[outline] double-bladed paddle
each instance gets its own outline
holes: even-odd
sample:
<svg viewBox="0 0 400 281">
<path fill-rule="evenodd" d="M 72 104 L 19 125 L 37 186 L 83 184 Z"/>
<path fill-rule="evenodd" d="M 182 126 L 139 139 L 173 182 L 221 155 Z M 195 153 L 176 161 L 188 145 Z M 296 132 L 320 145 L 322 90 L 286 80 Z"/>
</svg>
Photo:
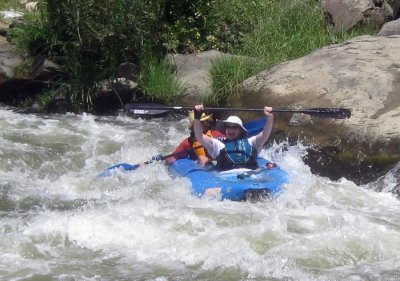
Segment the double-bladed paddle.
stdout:
<svg viewBox="0 0 400 281">
<path fill-rule="evenodd" d="M 143 104 L 135 103 L 124 106 L 124 110 L 129 113 L 136 115 L 149 116 L 160 116 L 171 110 L 193 110 L 193 107 L 171 106 L 167 106 L 156 104 Z M 311 116 L 322 118 L 345 119 L 351 117 L 351 112 L 349 109 L 341 108 L 312 108 L 310 109 L 301 110 L 289 109 L 273 109 L 273 112 L 277 112 L 296 113 L 307 114 Z M 186 153 L 202 147 L 198 146 L 186 151 L 169 154 L 164 156 L 160 155 L 155 159 L 154 157 L 150 160 L 137 164 L 131 165 L 133 164 L 123 163 L 114 165 L 108 168 L 99 174 L 98 177 L 103 177 L 111 175 L 116 169 L 121 169 L 127 171 L 132 171 L 143 165 L 149 164 L 155 161 L 161 161 L 174 156 L 178 156 L 179 154 Z M 255 135 L 263 130 L 265 122 L 265 118 L 264 118 L 244 123 L 244 126 L 248 131 L 249 136 Z M 241 108 L 209 108 L 203 109 L 208 112 L 244 111 L 247 112 L 263 112 L 265 109 Z"/>
<path fill-rule="evenodd" d="M 132 103 L 125 106 L 125 111 L 129 114 L 140 116 L 158 116 L 166 113 L 172 110 L 193 110 L 193 107 L 175 106 L 166 106 L 158 104 L 148 104 Z M 273 109 L 272 112 L 294 113 L 298 113 L 305 114 L 315 117 L 324 118 L 343 119 L 350 118 L 351 114 L 351 110 L 344 108 L 312 108 L 310 109 Z M 246 112 L 262 112 L 265 110 L 262 108 L 222 108 L 206 107 L 203 111 L 212 112 L 225 112 L 229 111 Z"/>
<path fill-rule="evenodd" d="M 202 146 L 197 146 L 190 149 L 180 152 L 173 153 L 163 156 L 161 155 L 153 156 L 152 159 L 147 161 L 136 164 L 122 163 L 114 165 L 108 168 L 99 174 L 98 177 L 106 177 L 112 175 L 115 171 L 119 170 L 128 171 L 133 171 L 141 166 L 149 164 L 155 161 L 162 161 L 170 157 L 177 156 L 181 154 L 188 153 L 197 149 L 202 148 Z M 265 118 L 255 120 L 244 123 L 244 127 L 247 129 L 249 136 L 254 136 L 263 130 L 266 120 Z"/>
<path fill-rule="evenodd" d="M 203 147 L 200 145 L 186 150 L 173 153 L 163 156 L 164 155 L 159 155 L 153 156 L 151 160 L 146 161 L 136 164 L 122 163 L 114 165 L 108 168 L 99 174 L 98 175 L 97 177 L 106 177 L 112 175 L 115 171 L 119 170 L 128 171 L 132 171 L 140 167 L 141 166 L 149 164 L 154 162 L 155 161 L 162 161 L 170 157 L 178 156 L 182 154 L 185 154 Z"/>
</svg>

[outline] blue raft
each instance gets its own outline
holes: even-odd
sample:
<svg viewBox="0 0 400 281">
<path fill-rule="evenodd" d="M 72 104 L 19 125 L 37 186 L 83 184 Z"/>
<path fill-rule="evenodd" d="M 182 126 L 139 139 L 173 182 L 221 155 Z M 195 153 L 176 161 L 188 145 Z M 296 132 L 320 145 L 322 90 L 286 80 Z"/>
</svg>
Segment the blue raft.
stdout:
<svg viewBox="0 0 400 281">
<path fill-rule="evenodd" d="M 277 166 L 271 169 L 267 168 L 266 164 L 270 162 L 263 158 L 258 158 L 258 164 L 259 168 L 255 170 L 245 169 L 237 169 L 220 172 L 209 170 L 198 165 L 196 161 L 185 159 L 180 159 L 170 166 L 171 173 L 176 176 L 188 177 L 191 180 L 193 192 L 197 197 L 214 197 L 222 200 L 226 199 L 236 201 L 257 201 L 260 199 L 273 198 L 279 195 L 282 191 L 282 185 L 288 182 L 288 174 Z"/>
</svg>

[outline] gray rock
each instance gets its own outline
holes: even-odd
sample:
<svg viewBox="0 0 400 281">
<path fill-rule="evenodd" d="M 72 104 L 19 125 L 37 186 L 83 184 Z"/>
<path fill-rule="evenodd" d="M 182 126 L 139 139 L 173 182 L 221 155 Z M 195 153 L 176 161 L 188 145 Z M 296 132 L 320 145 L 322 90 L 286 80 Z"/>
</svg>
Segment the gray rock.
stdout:
<svg viewBox="0 0 400 281">
<path fill-rule="evenodd" d="M 361 23 L 365 23 L 370 22 L 375 23 L 379 26 L 381 26 L 385 23 L 393 19 L 393 10 L 390 5 L 383 0 L 360 0 L 356 1 L 352 0 L 322 0 L 321 3 L 322 8 L 326 11 L 332 20 L 335 28 L 339 29 L 343 28 L 345 30 L 349 29 Z"/>
<path fill-rule="evenodd" d="M 15 71 L 20 64 L 21 64 L 22 60 L 21 56 L 17 54 L 13 51 L 13 47 L 10 44 L 6 39 L 5 37 L 0 37 L 0 83 L 1 83 L 11 78 L 15 78 Z"/>
<path fill-rule="evenodd" d="M 182 103 L 191 104 L 202 101 L 208 94 L 212 93 L 212 79 L 210 71 L 214 63 L 221 59 L 233 57 L 230 55 L 214 50 L 204 52 L 193 54 L 188 54 L 184 55 L 180 54 L 169 54 L 166 58 L 168 63 L 173 66 L 176 72 L 176 77 L 181 84 L 185 89 L 183 95 Z"/>
<path fill-rule="evenodd" d="M 400 160 L 400 94 L 400 36 L 379 37 L 369 36 L 361 36 L 352 39 L 342 44 L 334 45 L 317 50 L 308 55 L 298 59 L 280 64 L 244 81 L 238 88 L 240 94 L 230 99 L 231 105 L 245 107 L 259 107 L 264 104 L 268 104 L 276 108 L 346 107 L 352 110 L 352 118 L 343 120 L 310 118 L 306 116 L 296 120 L 297 126 L 288 126 L 290 117 L 277 113 L 276 124 L 282 131 L 284 135 L 302 136 L 309 141 L 319 144 L 324 148 L 335 148 L 336 160 L 340 160 L 358 165 L 375 166 L 379 163 L 381 170 L 388 169 Z"/>
<path fill-rule="evenodd" d="M 378 34 L 378 36 L 385 36 L 396 35 L 400 35 L 400 19 L 397 19 L 397 20 L 389 22 L 384 24 Z"/>
</svg>

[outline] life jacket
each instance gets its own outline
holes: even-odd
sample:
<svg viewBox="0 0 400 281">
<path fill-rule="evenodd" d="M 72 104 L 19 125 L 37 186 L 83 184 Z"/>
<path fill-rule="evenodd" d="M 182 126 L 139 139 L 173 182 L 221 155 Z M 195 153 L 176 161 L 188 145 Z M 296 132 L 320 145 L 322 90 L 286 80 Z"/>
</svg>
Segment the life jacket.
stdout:
<svg viewBox="0 0 400 281">
<path fill-rule="evenodd" d="M 208 158 L 209 159 L 211 159 L 210 155 L 208 154 L 206 150 L 202 147 L 190 152 L 189 155 L 190 159 L 195 160 L 199 159 L 197 158 L 203 156 L 204 156 Z M 192 135 L 191 133 L 191 136 L 189 138 L 189 142 L 193 148 L 200 146 L 201 146 L 200 142 L 195 139 L 194 134 Z M 206 134 L 208 136 L 212 138 L 213 138 L 212 131 L 210 130 L 208 130 Z"/>
<path fill-rule="evenodd" d="M 251 146 L 247 138 L 240 138 L 242 139 L 230 140 L 225 139 L 221 141 L 225 144 L 225 148 L 221 150 L 219 155 L 217 158 L 217 164 L 216 166 L 217 170 L 228 170 L 238 168 L 245 168 L 254 169 L 258 168 L 257 161 L 257 151 L 255 147 Z"/>
</svg>

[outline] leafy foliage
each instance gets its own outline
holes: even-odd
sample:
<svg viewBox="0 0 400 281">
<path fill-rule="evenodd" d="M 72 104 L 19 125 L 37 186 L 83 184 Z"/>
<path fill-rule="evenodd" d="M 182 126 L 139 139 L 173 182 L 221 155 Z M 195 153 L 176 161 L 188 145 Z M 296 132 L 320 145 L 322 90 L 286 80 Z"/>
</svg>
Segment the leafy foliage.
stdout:
<svg viewBox="0 0 400 281">
<path fill-rule="evenodd" d="M 163 59 L 150 56 L 142 61 L 142 73 L 138 81 L 140 87 L 145 90 L 145 93 L 151 93 L 151 98 L 159 102 L 172 103 L 174 98 L 182 92 L 183 88 L 174 75 L 172 67 Z"/>
<path fill-rule="evenodd" d="M 254 20 L 240 20 L 234 12 L 230 10 L 229 4 L 236 3 L 236 0 L 230 0 L 224 10 L 228 12 L 227 19 L 234 18 L 245 25 L 241 28 L 244 32 L 239 35 L 240 40 L 235 41 L 230 49 L 237 54 L 250 57 L 257 58 L 251 65 L 249 70 L 245 67 L 246 61 L 239 63 L 234 60 L 230 62 L 222 61 L 215 65 L 212 71 L 214 86 L 213 95 L 206 100 L 213 102 L 223 103 L 229 95 L 235 94 L 235 86 L 260 70 L 268 68 L 278 63 L 303 56 L 314 50 L 330 44 L 340 43 L 350 38 L 363 34 L 373 34 L 378 31 L 372 26 L 361 26 L 348 30 L 336 30 L 326 23 L 324 13 L 320 7 L 318 0 L 288 0 L 252 1 L 241 6 L 242 10 L 247 5 L 254 5 L 252 9 L 246 10 L 245 14 Z M 237 71 L 232 71 L 233 67 Z"/>
<path fill-rule="evenodd" d="M 24 26 L 21 30 L 13 34 L 14 42 L 28 50 L 31 55 L 46 54 L 51 60 L 63 66 L 64 78 L 53 85 L 58 92 L 62 91 L 73 103 L 77 103 L 84 109 L 90 109 L 93 97 L 97 92 L 99 82 L 113 77 L 116 69 L 122 62 L 132 62 L 138 65 L 141 55 L 147 52 L 161 52 L 157 29 L 161 7 L 157 1 L 137 1 L 133 4 L 131 1 L 117 0 L 110 1 L 106 0 L 43 0 L 39 2 L 40 19 L 33 24 Z"/>
<path fill-rule="evenodd" d="M 258 57 L 262 57 L 265 62 L 266 66 L 290 59 L 296 58 L 308 53 L 313 50 L 323 46 L 327 43 L 327 39 L 324 33 L 324 15 L 322 10 L 316 5 L 314 0 L 288 0 L 286 1 L 276 1 L 267 8 L 268 16 L 263 18 L 252 34 L 249 33 L 245 35 L 245 43 L 241 52 L 245 54 Z"/>
<path fill-rule="evenodd" d="M 0 1 L 0 9 L 3 10 L 10 9 L 17 10 L 21 10 L 23 8 L 21 2 L 17 0 L 10 0 L 4 1 Z"/>
<path fill-rule="evenodd" d="M 227 52 L 233 52 L 239 48 L 244 44 L 244 35 L 252 33 L 262 18 L 266 16 L 265 12 L 273 1 L 257 0 L 250 1 L 236 0 L 165 0 L 164 14 L 162 19 L 166 30 L 162 36 L 163 43 L 167 50 L 179 53 L 187 53 L 198 52 L 211 49 L 216 49 Z"/>
<path fill-rule="evenodd" d="M 149 98 L 170 102 L 183 88 L 172 78 L 171 70 L 161 58 L 168 52 L 189 53 L 213 49 L 253 58 L 249 61 L 240 59 L 226 60 L 217 63 L 212 71 L 214 81 L 213 94 L 207 101 L 211 103 L 222 105 L 229 95 L 233 93 L 236 85 L 258 71 L 283 61 L 292 59 L 305 55 L 313 50 L 332 43 L 337 43 L 360 34 L 374 32 L 373 28 L 357 28 L 349 31 L 335 30 L 325 23 L 325 19 L 318 0 L 175 0 L 39 0 L 39 13 L 14 30 L 12 39 L 21 49 L 26 50 L 33 56 L 45 55 L 55 62 L 62 66 L 64 75 L 52 83 L 54 95 L 63 95 L 84 110 L 90 110 L 102 81 L 115 79 L 116 70 L 121 63 L 129 62 L 138 66 L 136 75 L 140 86 Z"/>
<path fill-rule="evenodd" d="M 180 53 L 188 53 L 201 51 L 209 47 L 208 41 L 203 39 L 209 36 L 208 32 L 214 29 L 214 22 L 208 20 L 212 1 L 210 0 L 166 0 L 163 13 L 162 22 L 165 27 L 165 31 L 162 37 L 165 46 L 168 50 Z"/>
<path fill-rule="evenodd" d="M 229 58 L 220 60 L 219 62 L 215 64 L 211 71 L 211 74 L 213 78 L 213 94 L 206 99 L 205 103 L 214 105 L 223 106 L 238 84 L 243 81 L 247 78 L 261 70 L 254 59 L 246 59 L 234 57 L 229 59 Z"/>
</svg>

